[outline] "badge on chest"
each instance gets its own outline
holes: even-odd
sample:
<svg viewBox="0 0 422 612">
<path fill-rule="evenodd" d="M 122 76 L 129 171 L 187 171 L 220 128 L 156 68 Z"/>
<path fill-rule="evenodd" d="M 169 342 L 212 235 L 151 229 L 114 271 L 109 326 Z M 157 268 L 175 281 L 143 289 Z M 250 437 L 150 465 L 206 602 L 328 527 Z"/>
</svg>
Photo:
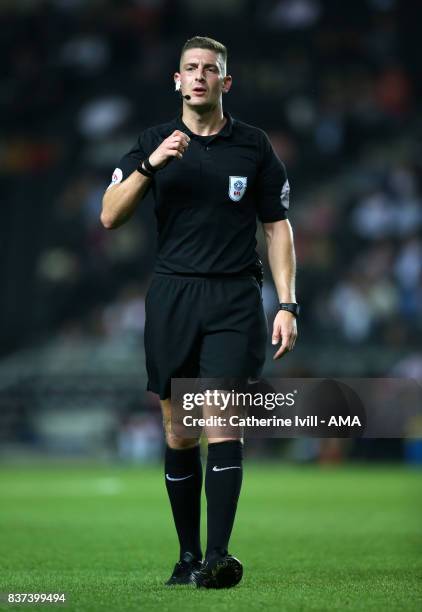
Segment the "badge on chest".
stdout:
<svg viewBox="0 0 422 612">
<path fill-rule="evenodd" d="M 236 202 L 240 201 L 244 194 L 246 190 L 247 186 L 247 177 L 235 176 L 230 176 L 229 179 L 229 191 L 228 191 L 230 199 Z"/>
</svg>

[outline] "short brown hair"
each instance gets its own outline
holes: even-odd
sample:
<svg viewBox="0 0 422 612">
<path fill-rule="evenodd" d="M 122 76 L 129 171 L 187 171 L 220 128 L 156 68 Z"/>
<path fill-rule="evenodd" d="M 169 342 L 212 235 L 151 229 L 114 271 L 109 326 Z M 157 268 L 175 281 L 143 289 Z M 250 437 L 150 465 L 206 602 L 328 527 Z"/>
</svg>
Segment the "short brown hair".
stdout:
<svg viewBox="0 0 422 612">
<path fill-rule="evenodd" d="M 195 37 L 188 39 L 183 46 L 181 52 L 181 57 L 183 57 L 184 52 L 190 49 L 207 49 L 221 55 L 223 60 L 224 65 L 226 65 L 227 59 L 227 49 L 225 45 L 212 38 L 199 36 L 195 36 Z"/>
</svg>

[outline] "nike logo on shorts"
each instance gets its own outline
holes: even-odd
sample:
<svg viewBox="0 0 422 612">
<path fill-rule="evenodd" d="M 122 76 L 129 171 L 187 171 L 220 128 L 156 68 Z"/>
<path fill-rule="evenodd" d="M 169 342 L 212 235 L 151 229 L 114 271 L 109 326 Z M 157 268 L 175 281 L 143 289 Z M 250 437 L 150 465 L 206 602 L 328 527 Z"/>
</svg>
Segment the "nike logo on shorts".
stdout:
<svg viewBox="0 0 422 612">
<path fill-rule="evenodd" d="M 231 469 L 241 469 L 241 466 L 231 466 L 227 467 L 219 468 L 216 466 L 214 466 L 212 471 L 217 472 L 218 472 Z"/>
<path fill-rule="evenodd" d="M 193 476 L 193 474 L 183 477 L 176 478 L 178 477 L 172 477 L 168 474 L 166 474 L 166 476 L 167 480 L 172 481 L 182 481 L 187 479 Z"/>
</svg>

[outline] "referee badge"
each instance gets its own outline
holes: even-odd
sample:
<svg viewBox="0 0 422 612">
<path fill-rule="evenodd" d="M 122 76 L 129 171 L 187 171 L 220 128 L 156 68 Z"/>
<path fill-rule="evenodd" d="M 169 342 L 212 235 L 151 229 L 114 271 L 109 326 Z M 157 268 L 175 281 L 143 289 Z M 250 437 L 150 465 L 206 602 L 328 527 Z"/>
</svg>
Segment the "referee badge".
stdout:
<svg viewBox="0 0 422 612">
<path fill-rule="evenodd" d="M 281 201 L 281 205 L 282 204 L 284 208 L 289 209 L 289 202 L 290 188 L 289 181 L 286 179 L 283 185 L 280 197 Z"/>
<path fill-rule="evenodd" d="M 117 167 L 114 171 L 113 173 L 111 182 L 107 188 L 108 189 L 113 185 L 117 184 L 121 182 L 123 178 L 123 174 L 121 169 Z"/>
<path fill-rule="evenodd" d="M 230 199 L 236 202 L 240 201 L 244 194 L 246 190 L 247 184 L 247 177 L 233 176 L 229 176 L 229 195 Z"/>
</svg>

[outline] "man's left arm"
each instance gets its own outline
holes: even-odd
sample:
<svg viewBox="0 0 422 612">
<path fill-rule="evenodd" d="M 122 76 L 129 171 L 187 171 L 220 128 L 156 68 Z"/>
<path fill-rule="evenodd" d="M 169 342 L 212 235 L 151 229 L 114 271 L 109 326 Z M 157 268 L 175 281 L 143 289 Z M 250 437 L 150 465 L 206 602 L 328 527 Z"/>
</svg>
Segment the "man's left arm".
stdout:
<svg viewBox="0 0 422 612">
<path fill-rule="evenodd" d="M 289 220 L 284 219 L 275 222 L 263 223 L 264 232 L 266 239 L 269 264 L 280 303 L 296 303 L 295 286 L 296 262 L 292 228 Z M 296 317 L 288 311 L 280 310 L 275 317 L 273 325 L 272 344 L 276 346 L 281 340 L 281 345 L 274 355 L 273 360 L 278 359 L 289 351 L 293 350 L 297 336 L 297 328 Z"/>
</svg>

